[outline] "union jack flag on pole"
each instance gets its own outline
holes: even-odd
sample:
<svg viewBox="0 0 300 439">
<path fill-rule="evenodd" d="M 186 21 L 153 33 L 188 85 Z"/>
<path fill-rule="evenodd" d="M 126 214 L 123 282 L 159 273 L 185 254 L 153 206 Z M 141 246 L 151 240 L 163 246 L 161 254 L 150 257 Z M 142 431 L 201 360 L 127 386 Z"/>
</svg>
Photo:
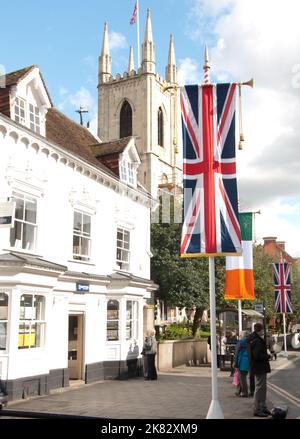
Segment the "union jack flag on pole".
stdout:
<svg viewBox="0 0 300 439">
<path fill-rule="evenodd" d="M 287 263 L 273 263 L 274 274 L 275 294 L 275 313 L 292 313 L 291 294 L 291 265 Z"/>
<path fill-rule="evenodd" d="M 135 4 L 134 9 L 130 22 L 131 25 L 135 24 L 136 20 L 137 13 L 138 11 L 138 1 L 136 1 Z"/>
<path fill-rule="evenodd" d="M 181 88 L 181 102 L 183 133 L 184 153 L 183 171 L 184 175 L 184 220 L 182 232 L 181 251 L 181 257 L 214 256 L 235 255 L 242 254 L 241 237 L 238 213 L 238 202 L 236 172 L 235 123 L 236 105 L 236 90 L 237 84 L 233 83 L 221 84 L 190 85 Z"/>
</svg>

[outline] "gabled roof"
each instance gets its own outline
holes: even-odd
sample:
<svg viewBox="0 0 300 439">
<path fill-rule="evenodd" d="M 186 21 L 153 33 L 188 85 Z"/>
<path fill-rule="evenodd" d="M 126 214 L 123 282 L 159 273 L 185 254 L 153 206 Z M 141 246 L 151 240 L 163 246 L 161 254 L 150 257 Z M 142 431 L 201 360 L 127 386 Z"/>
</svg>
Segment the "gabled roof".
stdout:
<svg viewBox="0 0 300 439">
<path fill-rule="evenodd" d="M 30 72 L 36 68 L 40 68 L 36 65 L 32 65 L 22 69 L 9 73 L 5 75 L 5 82 L 6 88 L 9 88 L 17 84 L 27 76 Z M 53 107 L 53 103 L 47 88 L 43 77 L 40 71 L 39 72 L 40 76 L 51 104 Z"/>
<path fill-rule="evenodd" d="M 35 68 L 37 68 L 37 66 L 36 65 L 32 65 L 22 69 L 9 73 L 5 75 L 5 81 L 6 87 L 10 87 L 17 84 L 20 80 L 24 79 L 25 76 Z"/>
<path fill-rule="evenodd" d="M 109 155 L 120 154 L 124 151 L 128 144 L 131 138 L 131 136 L 129 136 L 121 139 L 96 145 L 92 146 L 91 149 L 95 157 L 103 157 Z"/>
</svg>

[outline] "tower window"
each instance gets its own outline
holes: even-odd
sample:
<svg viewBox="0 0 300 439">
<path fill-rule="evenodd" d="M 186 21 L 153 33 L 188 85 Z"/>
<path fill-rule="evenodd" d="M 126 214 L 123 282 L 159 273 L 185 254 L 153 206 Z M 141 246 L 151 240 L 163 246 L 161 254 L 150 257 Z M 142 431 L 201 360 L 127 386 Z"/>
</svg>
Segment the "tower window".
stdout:
<svg viewBox="0 0 300 439">
<path fill-rule="evenodd" d="M 127 137 L 132 135 L 132 109 L 130 105 L 127 101 L 125 101 L 122 106 L 120 114 L 120 138 L 122 138 Z"/>
<path fill-rule="evenodd" d="M 162 146 L 163 148 L 164 144 L 164 126 L 163 113 L 161 108 L 159 108 L 158 113 L 158 145 Z"/>
</svg>

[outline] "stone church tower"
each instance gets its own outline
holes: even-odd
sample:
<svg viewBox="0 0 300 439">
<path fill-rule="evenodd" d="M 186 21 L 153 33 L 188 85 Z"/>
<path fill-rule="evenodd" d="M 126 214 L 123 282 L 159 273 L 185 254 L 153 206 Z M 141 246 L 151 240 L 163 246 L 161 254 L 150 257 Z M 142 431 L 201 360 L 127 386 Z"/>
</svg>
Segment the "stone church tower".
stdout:
<svg viewBox="0 0 300 439">
<path fill-rule="evenodd" d="M 159 189 L 172 190 L 181 187 L 182 177 L 182 148 L 179 94 L 173 37 L 170 38 L 169 52 L 165 75 L 165 79 L 156 73 L 155 46 L 153 38 L 150 12 L 148 9 L 145 33 L 142 45 L 142 62 L 136 72 L 134 68 L 133 51 L 130 47 L 128 70 L 121 75 L 117 74 L 114 78 L 111 73 L 112 60 L 109 52 L 108 27 L 106 22 L 104 28 L 102 50 L 99 60 L 98 103 L 98 134 L 103 142 L 112 142 L 117 139 L 129 136 L 134 136 L 141 161 L 138 178 L 141 184 L 156 198 Z"/>
</svg>

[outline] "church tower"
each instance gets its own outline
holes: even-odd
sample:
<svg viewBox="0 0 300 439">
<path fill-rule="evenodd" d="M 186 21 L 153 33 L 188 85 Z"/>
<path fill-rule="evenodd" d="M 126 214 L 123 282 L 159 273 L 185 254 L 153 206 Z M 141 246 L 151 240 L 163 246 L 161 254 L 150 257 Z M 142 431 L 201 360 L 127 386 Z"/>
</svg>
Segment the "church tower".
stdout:
<svg viewBox="0 0 300 439">
<path fill-rule="evenodd" d="M 157 198 L 159 188 L 166 190 L 173 190 L 180 186 L 182 181 L 182 149 L 179 93 L 173 36 L 171 34 L 165 79 L 156 73 L 155 48 L 153 37 L 150 10 L 148 10 L 145 31 L 142 46 L 142 64 L 134 71 L 134 64 L 133 49 L 130 48 L 128 67 L 124 74 L 111 75 L 111 59 L 109 51 L 108 34 L 108 26 L 105 22 L 101 54 L 99 58 L 98 113 L 98 135 L 103 142 L 110 142 L 128 136 L 134 137 L 141 161 L 138 178 L 140 182 L 153 196 Z"/>
</svg>

